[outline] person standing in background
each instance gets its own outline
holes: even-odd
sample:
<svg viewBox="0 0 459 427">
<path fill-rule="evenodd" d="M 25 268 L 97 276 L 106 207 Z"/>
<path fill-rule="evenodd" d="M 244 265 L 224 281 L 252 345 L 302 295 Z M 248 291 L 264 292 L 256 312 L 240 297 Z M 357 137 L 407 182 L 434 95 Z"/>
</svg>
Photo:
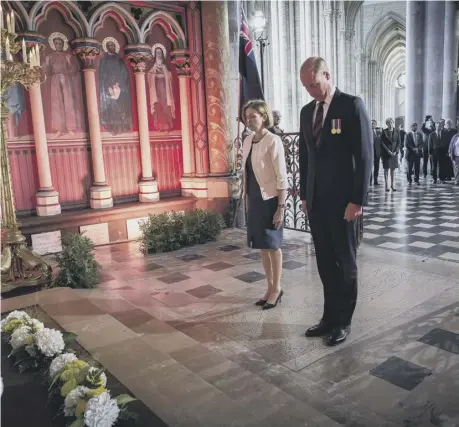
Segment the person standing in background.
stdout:
<svg viewBox="0 0 459 427">
<path fill-rule="evenodd" d="M 394 121 L 391 117 L 386 120 L 387 128 L 383 130 L 381 138 L 382 156 L 384 172 L 385 186 L 386 192 L 390 192 L 389 185 L 389 171 L 390 173 L 390 187 L 395 193 L 395 171 L 399 166 L 398 159 L 398 155 L 400 147 L 400 135 L 398 130 L 394 128 Z"/>
<path fill-rule="evenodd" d="M 423 156 L 423 174 L 424 178 L 427 178 L 428 170 L 428 165 L 430 162 L 430 169 L 432 173 L 432 160 L 429 153 L 429 137 L 431 133 L 435 130 L 435 125 L 433 119 L 431 115 L 426 115 L 423 123 L 421 129 L 424 137 Z"/>
<path fill-rule="evenodd" d="M 374 154 L 374 162 L 372 175 L 370 181 L 372 183 L 375 185 L 379 185 L 378 179 L 379 175 L 380 166 L 381 160 L 381 133 L 377 126 L 377 121 L 373 119 L 371 123 L 372 129 L 373 142 Z"/>
</svg>

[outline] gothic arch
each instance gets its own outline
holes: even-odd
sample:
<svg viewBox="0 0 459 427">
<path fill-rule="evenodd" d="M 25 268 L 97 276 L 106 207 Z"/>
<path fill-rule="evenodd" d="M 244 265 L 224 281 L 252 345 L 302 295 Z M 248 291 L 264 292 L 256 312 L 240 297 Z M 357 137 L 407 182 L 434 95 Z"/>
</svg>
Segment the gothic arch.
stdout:
<svg viewBox="0 0 459 427">
<path fill-rule="evenodd" d="M 129 44 L 134 43 L 139 43 L 141 38 L 140 35 L 140 29 L 135 19 L 123 8 L 119 5 L 113 2 L 107 3 L 100 6 L 93 11 L 89 20 L 90 37 L 94 37 L 97 32 L 103 25 L 107 18 L 113 18 L 118 25 L 120 30 L 125 34 Z"/>
<path fill-rule="evenodd" d="M 160 25 L 168 38 L 172 43 L 174 49 L 185 49 L 187 46 L 186 36 L 179 24 L 170 14 L 164 11 L 154 11 L 147 16 L 140 29 L 141 37 L 141 42 L 145 43 L 149 32 L 154 25 Z"/>
<path fill-rule="evenodd" d="M 357 14 L 361 7 L 364 2 L 363 0 L 358 0 L 360 1 L 344 1 L 344 6 L 345 28 L 348 29 L 354 29 L 355 27 L 355 22 Z"/>
<path fill-rule="evenodd" d="M 89 25 L 84 15 L 75 2 L 71 2 L 51 1 L 50 2 L 44 1 L 40 1 L 35 4 L 30 11 L 29 16 L 32 31 L 37 31 L 41 23 L 45 21 L 50 10 L 56 10 L 60 12 L 66 22 L 73 30 L 76 37 L 89 37 Z"/>
<path fill-rule="evenodd" d="M 31 29 L 31 25 L 29 17 L 27 12 L 21 2 L 8 1 L 3 3 L 7 5 L 5 12 L 12 10 L 15 16 L 16 24 L 18 30 L 25 32 Z"/>
<path fill-rule="evenodd" d="M 395 12 L 390 11 L 380 18 L 376 24 L 372 27 L 367 36 L 364 45 L 364 50 L 370 59 L 376 61 L 381 65 L 382 65 L 381 51 L 385 48 L 386 45 L 391 39 L 399 37 L 406 41 L 406 30 L 404 18 Z"/>
</svg>

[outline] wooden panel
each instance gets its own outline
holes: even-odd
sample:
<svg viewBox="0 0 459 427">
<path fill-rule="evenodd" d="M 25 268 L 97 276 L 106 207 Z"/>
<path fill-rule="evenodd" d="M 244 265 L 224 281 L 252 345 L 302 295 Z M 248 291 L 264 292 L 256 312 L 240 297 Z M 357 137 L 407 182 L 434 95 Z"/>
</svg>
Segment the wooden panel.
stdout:
<svg viewBox="0 0 459 427">
<path fill-rule="evenodd" d="M 12 180 L 12 184 L 18 213 L 29 213 L 36 208 L 36 199 L 35 195 L 39 186 L 36 156 L 35 152 L 31 146 L 27 148 L 10 148 L 8 154 L 9 152 Z"/>
<path fill-rule="evenodd" d="M 138 183 L 141 177 L 140 147 L 138 142 L 131 142 L 129 143 L 110 143 L 104 144 L 103 149 L 104 161 L 107 183 L 112 187 L 112 196 L 119 199 L 136 200 L 139 192 Z"/>
<path fill-rule="evenodd" d="M 182 177 L 183 173 L 182 145 L 181 138 L 171 138 L 167 140 L 151 140 L 153 174 L 158 182 L 158 188 L 161 193 L 165 193 L 180 194 L 181 188 L 180 178 Z"/>
<path fill-rule="evenodd" d="M 59 200 L 63 209 L 68 209 L 89 206 L 89 189 L 92 181 L 91 174 L 91 157 L 90 148 L 87 144 L 72 145 L 67 143 L 65 146 L 54 146 L 49 144 L 48 148 L 53 186 L 59 194 Z"/>
</svg>

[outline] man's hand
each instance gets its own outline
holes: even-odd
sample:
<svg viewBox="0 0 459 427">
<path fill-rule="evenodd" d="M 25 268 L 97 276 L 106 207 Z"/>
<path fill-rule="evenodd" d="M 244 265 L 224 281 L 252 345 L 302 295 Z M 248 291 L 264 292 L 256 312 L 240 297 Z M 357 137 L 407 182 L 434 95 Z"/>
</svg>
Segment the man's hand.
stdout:
<svg viewBox="0 0 459 427">
<path fill-rule="evenodd" d="M 302 200 L 301 203 L 301 208 L 306 218 L 308 218 L 308 214 L 307 209 L 306 200 Z"/>
<path fill-rule="evenodd" d="M 358 217 L 362 215 L 362 206 L 357 205 L 352 203 L 349 203 L 346 208 L 344 216 L 344 219 L 349 222 L 352 221 Z"/>
</svg>

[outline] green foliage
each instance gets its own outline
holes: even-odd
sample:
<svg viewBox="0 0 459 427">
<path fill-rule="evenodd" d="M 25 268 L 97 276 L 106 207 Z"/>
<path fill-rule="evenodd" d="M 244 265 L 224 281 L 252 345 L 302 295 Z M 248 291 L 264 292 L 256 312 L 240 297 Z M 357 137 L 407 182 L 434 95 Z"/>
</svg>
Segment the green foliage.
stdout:
<svg viewBox="0 0 459 427">
<path fill-rule="evenodd" d="M 140 230 L 142 234 L 141 241 L 141 251 L 145 254 L 150 254 L 166 252 L 177 250 L 183 247 L 197 244 L 201 244 L 215 240 L 225 226 L 221 213 L 197 209 L 183 213 L 174 212 L 158 214 L 149 216 L 148 220 L 140 224 Z"/>
<path fill-rule="evenodd" d="M 74 233 L 69 233 L 62 239 L 63 251 L 57 255 L 57 259 L 60 270 L 59 274 L 54 283 L 54 286 L 62 287 L 81 288 L 91 288 L 95 287 L 99 279 L 101 268 L 100 264 L 96 261 L 93 253 L 94 245 L 90 239 L 82 234 Z"/>
</svg>

